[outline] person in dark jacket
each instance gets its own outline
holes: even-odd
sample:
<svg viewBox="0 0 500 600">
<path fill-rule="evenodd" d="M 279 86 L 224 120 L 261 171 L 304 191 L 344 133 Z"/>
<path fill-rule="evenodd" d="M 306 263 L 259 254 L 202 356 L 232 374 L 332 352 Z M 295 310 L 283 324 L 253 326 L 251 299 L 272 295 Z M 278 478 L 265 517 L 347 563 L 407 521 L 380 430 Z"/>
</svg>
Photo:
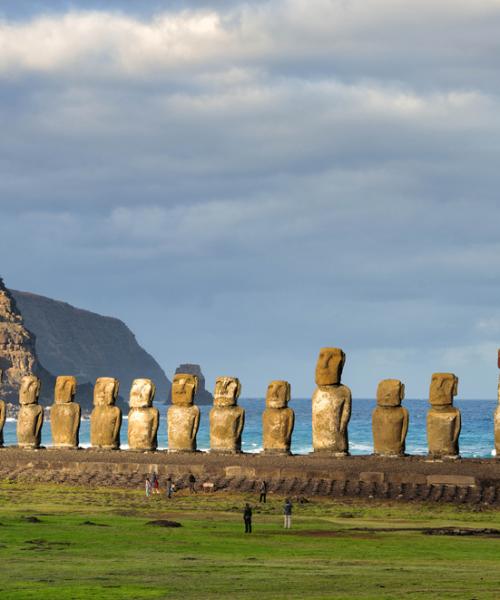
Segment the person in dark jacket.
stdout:
<svg viewBox="0 0 500 600">
<path fill-rule="evenodd" d="M 261 481 L 260 490 L 260 495 L 259 502 L 264 503 L 266 503 L 267 489 L 267 482 L 264 480 Z"/>
<path fill-rule="evenodd" d="M 245 533 L 251 533 L 252 531 L 252 510 L 249 504 L 247 502 L 246 504 L 243 513 L 243 517 L 245 525 Z"/>
<path fill-rule="evenodd" d="M 196 481 L 196 480 L 195 476 L 191 473 L 190 472 L 188 479 L 188 483 L 190 492 L 192 493 L 196 493 L 195 485 Z"/>
<path fill-rule="evenodd" d="M 284 518 L 284 528 L 290 529 L 291 525 L 292 505 L 291 501 L 287 498 L 284 504 L 283 510 Z"/>
</svg>

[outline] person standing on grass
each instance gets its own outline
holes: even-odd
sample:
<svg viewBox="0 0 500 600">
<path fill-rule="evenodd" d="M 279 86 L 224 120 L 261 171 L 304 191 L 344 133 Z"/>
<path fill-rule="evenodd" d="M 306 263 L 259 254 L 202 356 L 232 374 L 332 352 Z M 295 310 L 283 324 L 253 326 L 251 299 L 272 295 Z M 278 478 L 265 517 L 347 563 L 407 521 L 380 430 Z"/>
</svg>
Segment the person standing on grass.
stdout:
<svg viewBox="0 0 500 600">
<path fill-rule="evenodd" d="M 188 479 L 188 483 L 190 492 L 192 493 L 196 493 L 195 487 L 196 479 L 192 473 L 190 473 Z"/>
<path fill-rule="evenodd" d="M 150 497 L 151 493 L 151 482 L 149 478 L 149 477 L 146 476 L 145 481 L 145 491 L 146 497 Z"/>
<path fill-rule="evenodd" d="M 260 495 L 259 502 L 264 503 L 266 503 L 267 489 L 267 482 L 264 480 L 261 481 L 260 490 Z"/>
<path fill-rule="evenodd" d="M 285 501 L 283 509 L 284 519 L 284 528 L 289 529 L 290 529 L 291 525 L 292 505 L 291 501 L 287 498 Z"/>
<path fill-rule="evenodd" d="M 174 485 L 171 477 L 170 475 L 167 479 L 166 484 L 166 490 L 167 496 L 169 499 L 171 498 L 174 491 Z"/>
<path fill-rule="evenodd" d="M 245 525 L 245 533 L 252 533 L 252 510 L 249 504 L 247 502 L 246 504 L 243 512 L 243 516 Z"/>
<path fill-rule="evenodd" d="M 156 472 L 153 472 L 152 476 L 151 477 L 151 483 L 153 494 L 159 494 L 159 481 Z"/>
</svg>

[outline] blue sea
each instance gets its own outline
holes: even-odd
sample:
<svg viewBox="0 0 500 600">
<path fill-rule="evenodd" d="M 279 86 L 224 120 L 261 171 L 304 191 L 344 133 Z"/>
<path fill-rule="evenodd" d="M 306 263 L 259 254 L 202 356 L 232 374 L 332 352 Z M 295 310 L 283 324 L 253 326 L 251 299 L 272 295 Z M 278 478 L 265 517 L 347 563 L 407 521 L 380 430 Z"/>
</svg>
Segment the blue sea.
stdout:
<svg viewBox="0 0 500 600">
<path fill-rule="evenodd" d="M 462 429 L 460 437 L 460 452 L 463 457 L 490 457 L 494 455 L 493 426 L 493 414 L 497 405 L 497 400 L 456 400 L 455 404 L 462 412 Z M 371 414 L 376 402 L 371 399 L 354 399 L 351 419 L 349 425 L 349 433 L 350 453 L 355 454 L 370 454 L 373 450 L 371 426 Z M 410 422 L 405 451 L 410 454 L 422 455 L 427 453 L 426 436 L 426 415 L 429 408 L 428 400 L 406 400 L 404 404 L 410 412 Z M 298 454 L 305 454 L 312 451 L 311 415 L 311 399 L 293 399 L 289 404 L 295 411 L 295 427 L 293 435 L 292 452 Z M 246 421 L 243 436 L 243 450 L 247 452 L 259 452 L 262 448 L 262 439 L 261 416 L 265 406 L 265 399 L 240 399 L 239 404 L 246 410 Z M 209 450 L 209 412 L 212 406 L 200 406 L 202 415 L 197 440 L 199 450 Z M 158 439 L 160 449 L 167 449 L 166 412 L 167 406 L 158 405 L 161 415 Z M 4 445 L 16 445 L 15 421 L 9 419 L 4 426 Z M 90 447 L 89 420 L 83 420 L 80 431 L 80 446 Z M 51 446 L 50 428 L 49 423 L 45 423 L 43 428 L 42 443 L 46 446 Z M 121 435 L 122 447 L 126 448 L 127 422 L 126 417 L 123 422 Z"/>
</svg>

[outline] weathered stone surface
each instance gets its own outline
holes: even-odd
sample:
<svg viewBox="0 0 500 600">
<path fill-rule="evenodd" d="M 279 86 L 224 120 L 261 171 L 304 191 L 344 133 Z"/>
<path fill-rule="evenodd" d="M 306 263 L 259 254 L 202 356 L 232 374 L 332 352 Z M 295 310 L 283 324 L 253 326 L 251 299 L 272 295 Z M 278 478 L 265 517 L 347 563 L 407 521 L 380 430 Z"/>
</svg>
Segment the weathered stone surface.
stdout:
<svg viewBox="0 0 500 600">
<path fill-rule="evenodd" d="M 130 410 L 128 416 L 128 445 L 131 450 L 146 451 L 156 450 L 157 446 L 157 435 L 159 423 L 159 411 L 152 406 L 155 393 L 155 386 L 151 379 L 134 379 L 130 392 Z"/>
<path fill-rule="evenodd" d="M 407 409 L 400 406 L 403 399 L 405 390 L 404 385 L 400 380 L 388 379 L 380 382 L 377 391 L 377 405 L 372 414 L 372 426 L 374 446 L 374 453 L 383 456 L 394 456 L 403 455 L 405 450 L 405 441 L 408 428 L 409 416 Z"/>
<path fill-rule="evenodd" d="M 126 406 L 126 396 L 135 378 L 143 377 L 152 379 L 155 383 L 158 397 L 166 398 L 170 389 L 170 383 L 163 370 L 153 357 L 139 345 L 132 331 L 119 319 L 102 315 L 75 307 L 69 304 L 31 293 L 9 290 L 23 317 L 25 325 L 36 337 L 35 342 L 36 355 L 44 367 L 52 373 L 77 373 L 78 391 L 77 400 L 84 411 L 90 413 L 93 407 L 93 382 L 104 373 L 111 374 L 121 382 L 121 390 L 123 395 L 122 408 Z M 42 376 L 42 396 L 51 389 Z"/>
<path fill-rule="evenodd" d="M 200 412 L 199 408 L 193 405 L 198 381 L 196 375 L 178 373 L 174 377 L 172 384 L 172 405 L 168 410 L 167 416 L 168 430 L 168 448 L 170 452 L 192 452 L 196 450 L 196 436 L 199 428 Z"/>
<path fill-rule="evenodd" d="M 268 387 L 266 397 L 266 406 L 262 416 L 263 438 L 263 449 L 264 453 L 273 454 L 290 454 L 291 440 L 294 427 L 295 417 L 294 411 L 287 406 L 291 395 L 291 385 L 286 381 L 275 380 L 271 382 Z"/>
<path fill-rule="evenodd" d="M 366 483 L 383 483 L 385 480 L 385 473 L 383 472 L 364 471 L 359 473 L 359 480 Z"/>
<path fill-rule="evenodd" d="M 177 374 L 187 374 L 194 375 L 197 379 L 198 382 L 194 398 L 194 403 L 198 405 L 210 405 L 213 401 L 213 395 L 206 389 L 205 378 L 202 372 L 200 364 L 188 363 L 183 363 L 176 368 L 174 376 Z M 171 388 L 168 397 L 169 402 L 172 403 L 172 391 Z"/>
<path fill-rule="evenodd" d="M 430 401 L 431 407 L 427 415 L 427 433 L 429 453 L 434 458 L 456 458 L 459 454 L 459 446 L 458 441 L 461 428 L 461 415 L 459 410 L 453 406 L 453 398 L 458 392 L 458 379 L 453 373 L 433 373 L 430 388 Z"/>
<path fill-rule="evenodd" d="M 345 361 L 345 354 L 340 348 L 322 348 L 319 355 L 316 370 L 316 382 L 318 386 L 315 391 L 312 398 L 312 423 L 314 452 L 327 452 L 339 455 L 348 455 L 348 435 L 347 428 L 351 413 L 352 398 L 350 389 L 340 383 L 342 371 Z"/>
<path fill-rule="evenodd" d="M 119 383 L 117 379 L 109 377 L 101 377 L 96 380 L 94 391 L 94 408 L 90 417 L 90 434 L 92 447 L 104 449 L 118 449 L 120 445 L 120 429 L 122 421 L 122 413 L 119 407 L 115 406 L 116 401 L 119 389 Z"/>
<path fill-rule="evenodd" d="M 43 421 L 43 408 L 38 404 L 38 400 L 40 392 L 40 381 L 35 375 L 27 375 L 22 378 L 20 387 L 19 396 L 20 409 L 18 414 L 17 427 L 17 435 L 18 445 L 23 448 L 36 448 L 40 447 L 41 439 L 41 432 Z"/>
<path fill-rule="evenodd" d="M 496 455 L 497 459 L 500 459 L 500 381 L 498 387 L 498 405 L 494 413 L 494 439 Z M 499 361 L 500 359 L 500 350 L 499 352 Z"/>
<path fill-rule="evenodd" d="M 430 485 L 445 485 L 463 487 L 473 487 L 477 485 L 477 481 L 475 477 L 469 476 L 453 475 L 439 474 L 437 475 L 431 475 L 427 476 L 427 483 Z"/>
<path fill-rule="evenodd" d="M 214 395 L 214 406 L 210 412 L 210 448 L 211 452 L 228 453 L 237 453 L 241 451 L 241 440 L 245 419 L 245 410 L 241 407 L 237 406 L 237 401 L 241 391 L 241 385 L 239 379 L 232 377 L 218 377 L 216 381 Z"/>
<path fill-rule="evenodd" d="M 50 417 L 53 446 L 59 448 L 77 448 L 79 444 L 79 435 L 81 412 L 80 405 L 74 402 L 76 391 L 77 382 L 75 376 L 58 376 L 56 380 L 56 384 L 54 392 L 54 397 L 55 403 L 51 406 Z"/>
</svg>

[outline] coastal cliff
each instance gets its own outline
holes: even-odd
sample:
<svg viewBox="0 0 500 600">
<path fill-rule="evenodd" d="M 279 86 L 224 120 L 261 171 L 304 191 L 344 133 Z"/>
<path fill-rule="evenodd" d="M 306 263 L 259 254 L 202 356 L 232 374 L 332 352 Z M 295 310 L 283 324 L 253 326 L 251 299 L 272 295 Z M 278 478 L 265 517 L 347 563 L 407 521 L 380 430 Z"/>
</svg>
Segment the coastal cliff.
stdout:
<svg viewBox="0 0 500 600">
<path fill-rule="evenodd" d="M 133 378 L 150 378 L 155 382 L 157 390 L 156 399 L 158 403 L 166 402 L 170 389 L 170 383 L 162 369 L 152 356 L 139 345 L 134 335 L 122 321 L 77 308 L 67 303 L 27 292 L 9 290 L 26 329 L 34 335 L 30 338 L 31 360 L 37 359 L 47 371 L 54 375 L 66 374 L 77 376 L 78 386 L 76 401 L 80 403 L 85 411 L 92 408 L 92 387 L 97 377 L 108 376 L 117 378 L 120 382 L 120 395 L 126 402 Z M 42 384 L 42 400 L 45 405 L 45 392 L 48 388 Z"/>
<path fill-rule="evenodd" d="M 14 298 L 11 293 L 5 286 L 3 281 L 0 277 L 0 382 L 1 398 L 12 403 L 17 402 L 18 390 L 21 379 L 25 374 L 34 373 L 42 380 L 42 386 L 46 388 L 53 386 L 54 379 L 41 364 L 36 353 L 36 339 L 32 332 L 26 327 L 24 320 Z"/>
</svg>

